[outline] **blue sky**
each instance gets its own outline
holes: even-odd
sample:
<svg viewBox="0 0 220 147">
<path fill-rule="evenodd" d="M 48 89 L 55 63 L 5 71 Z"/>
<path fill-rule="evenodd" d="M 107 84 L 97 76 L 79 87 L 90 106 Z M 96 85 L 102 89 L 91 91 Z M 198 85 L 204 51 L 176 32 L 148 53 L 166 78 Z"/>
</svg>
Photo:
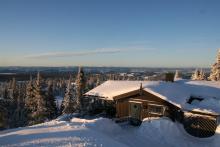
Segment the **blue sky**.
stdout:
<svg viewBox="0 0 220 147">
<path fill-rule="evenodd" d="M 208 0 L 160 0 L 150 0 L 141 1 L 135 0 L 131 1 L 127 0 L 49 0 L 21 0 L 17 1 L 7 0 L 0 0 L 0 66 L 72 66 L 76 65 L 93 66 L 127 66 L 150 67 L 209 67 L 215 60 L 218 48 L 220 48 L 220 1 Z"/>
</svg>

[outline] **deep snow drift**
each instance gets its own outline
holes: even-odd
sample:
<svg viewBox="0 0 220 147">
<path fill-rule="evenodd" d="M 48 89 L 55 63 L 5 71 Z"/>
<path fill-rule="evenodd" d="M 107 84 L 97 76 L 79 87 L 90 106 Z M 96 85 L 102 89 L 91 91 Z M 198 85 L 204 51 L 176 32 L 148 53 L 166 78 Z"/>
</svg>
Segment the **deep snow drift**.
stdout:
<svg viewBox="0 0 220 147">
<path fill-rule="evenodd" d="M 140 127 L 133 127 L 126 123 L 121 124 L 117 124 L 113 121 L 109 119 L 104 118 L 92 119 L 86 119 L 74 118 L 69 121 L 63 121 L 66 119 L 64 117 L 59 119 L 33 126 L 2 131 L 0 133 L 0 146 L 14 147 L 15 146 L 56 146 L 81 147 L 85 146 L 92 147 L 139 147 L 146 146 L 169 147 L 213 147 L 219 147 L 220 141 L 220 127 L 218 127 L 216 134 L 212 138 L 201 139 L 193 137 L 187 134 L 180 123 L 174 123 L 167 118 L 157 118 L 149 120 L 148 119 L 144 120 L 144 121 Z"/>
</svg>

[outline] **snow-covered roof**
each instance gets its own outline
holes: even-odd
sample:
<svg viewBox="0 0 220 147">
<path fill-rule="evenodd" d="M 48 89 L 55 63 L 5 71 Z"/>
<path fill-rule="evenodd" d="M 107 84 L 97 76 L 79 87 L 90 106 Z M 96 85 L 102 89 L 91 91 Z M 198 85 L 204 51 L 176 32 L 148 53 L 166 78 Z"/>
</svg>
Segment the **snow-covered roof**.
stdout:
<svg viewBox="0 0 220 147">
<path fill-rule="evenodd" d="M 143 84 L 141 85 L 145 85 L 149 82 L 143 81 L 115 81 L 109 80 L 98 86 L 85 94 L 86 95 L 96 96 L 100 97 L 105 98 L 108 100 L 113 100 L 113 97 L 136 90 L 140 88 L 141 83 Z"/>
<path fill-rule="evenodd" d="M 220 82 L 204 81 L 179 80 L 172 83 L 171 82 L 155 81 L 107 81 L 95 88 L 85 94 L 86 95 L 96 96 L 104 98 L 108 100 L 113 100 L 114 97 L 131 91 L 138 90 L 140 87 L 141 82 L 144 90 L 153 94 L 183 109 L 187 110 L 200 111 L 209 113 L 211 112 L 220 114 Z M 197 101 L 193 101 L 191 104 L 187 103 L 188 99 L 192 96 L 204 98 L 201 102 Z"/>
</svg>

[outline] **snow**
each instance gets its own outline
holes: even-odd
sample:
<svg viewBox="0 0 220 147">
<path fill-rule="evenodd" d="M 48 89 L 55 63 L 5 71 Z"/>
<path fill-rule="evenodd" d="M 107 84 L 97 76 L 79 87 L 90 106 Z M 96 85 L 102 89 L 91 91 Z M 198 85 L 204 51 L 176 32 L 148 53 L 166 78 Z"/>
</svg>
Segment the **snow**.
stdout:
<svg viewBox="0 0 220 147">
<path fill-rule="evenodd" d="M 204 147 L 208 147 L 210 146 L 215 147 L 219 146 L 220 140 L 219 142 L 220 137 L 219 132 L 220 134 L 220 128 L 218 127 L 216 134 L 212 137 L 203 139 L 194 137 L 189 135 L 190 134 L 186 133 L 182 125 L 178 123 L 174 123 L 168 119 L 164 118 L 160 119 L 156 119 L 150 120 L 146 119 L 142 124 L 139 130 L 138 130 L 140 134 L 146 138 L 146 140 L 151 140 L 155 142 L 158 141 L 160 141 L 162 147 L 165 143 L 165 147 L 168 143 L 171 147 L 179 146 L 184 147 L 198 147 L 196 146 Z M 149 134 L 150 135 L 145 135 L 145 134 Z"/>
<path fill-rule="evenodd" d="M 107 81 L 99 86 L 86 93 L 85 95 L 95 96 L 102 97 L 106 99 L 111 100 L 116 96 L 136 90 L 140 89 L 140 85 L 142 82 L 142 86 L 144 90 L 153 94 L 183 109 L 184 110 L 194 110 L 201 111 L 209 113 L 220 113 L 220 83 L 218 82 L 206 81 L 198 81 L 182 80 L 180 79 L 172 83 L 171 82 L 157 81 Z M 190 97 L 191 96 L 196 96 L 204 98 L 204 100 L 195 104 L 188 104 L 187 101 Z"/>
<path fill-rule="evenodd" d="M 107 81 L 95 88 L 85 94 L 85 95 L 89 95 L 102 97 L 107 99 L 109 100 L 113 100 L 113 96 L 114 97 L 121 94 L 136 90 L 140 88 L 141 82 L 144 85 L 150 82 L 142 81 L 114 81 L 108 80 L 110 81 Z"/>
<path fill-rule="evenodd" d="M 196 81 L 180 80 L 173 83 L 165 82 L 160 82 L 156 84 L 149 84 L 145 86 L 145 90 L 149 92 L 151 91 L 156 95 L 168 101 L 173 104 L 178 106 L 186 110 L 194 110 L 201 111 L 209 113 L 220 113 L 220 83 L 216 82 L 206 81 Z M 195 96 L 205 98 L 201 102 L 189 104 L 187 102 L 190 97 L 191 96 Z"/>
<path fill-rule="evenodd" d="M 68 116 L 64 116 L 52 121 L 37 125 L 28 127 L 6 130 L 0 132 L 0 145 L 3 147 L 10 147 L 21 146 L 25 147 L 34 146 L 45 146 L 50 147 L 54 146 L 77 147 L 110 147 L 114 146 L 121 147 L 139 147 L 146 146 L 169 147 L 174 147 L 178 146 L 185 147 L 218 147 L 220 143 L 220 127 L 218 127 L 215 135 L 209 138 L 202 139 L 193 137 L 186 133 L 181 124 L 172 122 L 167 118 L 157 118 L 145 119 L 140 127 L 135 127 L 130 125 L 126 123 L 118 124 L 111 120 L 106 118 L 86 119 L 78 118 L 74 117 L 68 121 L 61 120 L 66 118 Z"/>
</svg>

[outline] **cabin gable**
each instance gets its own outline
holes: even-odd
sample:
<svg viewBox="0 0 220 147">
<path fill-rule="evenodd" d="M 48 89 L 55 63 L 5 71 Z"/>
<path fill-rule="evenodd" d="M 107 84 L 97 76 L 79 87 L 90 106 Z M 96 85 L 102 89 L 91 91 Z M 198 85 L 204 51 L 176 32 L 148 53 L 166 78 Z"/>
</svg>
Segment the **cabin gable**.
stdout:
<svg viewBox="0 0 220 147">
<path fill-rule="evenodd" d="M 179 112 L 179 108 L 162 99 L 161 98 L 150 93 L 144 90 L 136 90 L 116 97 L 114 98 L 116 106 L 116 117 L 119 118 L 123 118 L 130 117 L 131 113 L 131 103 L 137 102 L 135 103 L 141 102 L 141 112 L 140 118 L 141 120 L 147 117 L 151 117 L 160 116 L 158 117 L 165 116 L 170 117 L 173 121 L 177 115 L 174 113 Z"/>
</svg>

